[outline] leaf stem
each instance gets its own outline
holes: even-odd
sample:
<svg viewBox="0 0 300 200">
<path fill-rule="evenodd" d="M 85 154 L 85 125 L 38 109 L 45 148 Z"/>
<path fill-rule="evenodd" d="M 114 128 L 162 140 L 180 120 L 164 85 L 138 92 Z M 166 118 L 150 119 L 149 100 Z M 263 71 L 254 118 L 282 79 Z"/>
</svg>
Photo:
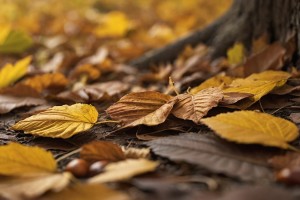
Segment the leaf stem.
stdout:
<svg viewBox="0 0 300 200">
<path fill-rule="evenodd" d="M 298 153 L 300 153 L 300 149 L 297 148 L 293 146 L 288 144 L 288 149 L 292 150 Z"/>
<path fill-rule="evenodd" d="M 56 162 L 59 162 L 74 154 L 79 153 L 81 150 L 81 148 L 77 148 L 79 149 L 76 149 L 60 157 L 56 159 Z"/>
<path fill-rule="evenodd" d="M 111 123 L 120 123 L 120 121 L 108 120 L 104 121 L 94 123 L 96 124 L 100 124 Z"/>
</svg>

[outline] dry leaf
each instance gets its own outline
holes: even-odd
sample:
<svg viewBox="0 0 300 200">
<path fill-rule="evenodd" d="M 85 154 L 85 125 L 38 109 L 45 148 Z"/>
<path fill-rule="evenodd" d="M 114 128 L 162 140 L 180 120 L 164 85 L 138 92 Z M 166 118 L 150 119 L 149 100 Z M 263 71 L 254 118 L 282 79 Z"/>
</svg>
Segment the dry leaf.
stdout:
<svg viewBox="0 0 300 200">
<path fill-rule="evenodd" d="M 208 112 L 210 110 L 214 107 L 216 107 L 221 99 L 222 101 L 223 95 L 222 90 L 218 88 L 210 88 L 203 90 L 194 95 L 190 94 L 182 94 L 177 96 L 178 100 L 178 101 L 175 105 L 173 110 L 172 113 L 174 115 L 178 118 L 186 120 L 192 120 L 195 124 L 200 124 L 200 119 L 205 116 Z"/>
<path fill-rule="evenodd" d="M 31 199 L 36 198 L 48 191 L 53 191 L 58 192 L 65 188 L 69 183 L 72 176 L 70 173 L 54 174 L 50 174 L 41 174 L 33 176 L 27 177 L 12 177 L 2 178 L 0 181 L 0 196 L 10 200 L 16 200 Z"/>
<path fill-rule="evenodd" d="M 77 200 L 127 200 L 131 199 L 127 196 L 127 194 L 114 190 L 111 189 L 104 185 L 96 184 L 80 184 L 78 185 L 72 186 L 60 192 L 56 193 L 49 193 L 38 199 L 45 200 L 64 200 L 68 199 Z"/>
<path fill-rule="evenodd" d="M 42 105 L 46 103 L 46 101 L 42 99 L 38 98 L 26 97 L 19 97 L 4 95 L 0 95 L 0 114 L 2 114 L 7 113 L 16 108 L 17 108 L 25 106 L 33 106 Z"/>
<path fill-rule="evenodd" d="M 262 72 L 268 70 L 279 70 L 283 65 L 284 60 L 284 56 L 286 53 L 286 49 L 282 47 L 282 45 L 278 42 L 275 43 L 269 46 L 262 51 L 248 58 L 244 65 L 244 69 L 245 75 L 250 75 L 254 73 L 257 73 Z"/>
<path fill-rule="evenodd" d="M 234 80 L 234 78 L 227 76 L 221 75 L 217 75 L 205 81 L 198 86 L 191 89 L 190 92 L 191 94 L 195 94 L 201 91 L 202 90 L 212 87 L 216 87 L 227 86 Z"/>
<path fill-rule="evenodd" d="M 155 154 L 168 158 L 174 161 L 183 161 L 201 166 L 215 173 L 222 173 L 232 177 L 237 177 L 243 180 L 254 180 L 271 179 L 273 174 L 271 170 L 269 170 L 267 160 L 274 155 L 274 151 L 267 151 L 266 149 L 258 148 L 257 146 L 253 147 L 245 147 L 225 141 L 215 137 L 192 133 L 186 133 L 178 136 L 172 136 L 150 141 L 147 143 Z"/>
<path fill-rule="evenodd" d="M 144 124 L 145 125 L 152 126 L 160 124 L 164 122 L 168 116 L 177 100 L 171 100 L 172 98 L 171 96 L 167 95 L 157 92 L 152 91 L 148 91 L 144 92 L 131 93 L 121 98 L 118 102 L 111 106 L 107 109 L 107 113 L 109 114 L 112 119 L 120 121 L 128 127 L 130 127 Z"/>
<path fill-rule="evenodd" d="M 234 104 L 238 102 L 248 98 L 253 97 L 253 94 L 247 93 L 243 93 L 231 92 L 233 93 L 228 93 L 224 94 L 224 96 L 222 100 L 220 102 L 221 105 L 229 105 Z"/>
<path fill-rule="evenodd" d="M 94 162 L 96 161 L 103 160 L 111 162 L 114 162 L 123 160 L 126 158 L 122 150 L 118 145 L 111 142 L 105 141 L 94 141 L 92 142 L 87 144 L 83 146 L 80 152 L 80 157 L 90 162 Z"/>
<path fill-rule="evenodd" d="M 83 104 L 75 104 L 70 106 L 66 105 L 62 106 L 55 106 L 37 114 L 25 119 L 20 121 L 13 126 L 12 129 L 17 130 L 22 130 L 26 133 L 47 137 L 60 138 L 68 138 L 80 132 L 90 129 L 97 121 L 98 117 L 98 113 L 95 107 L 91 105 Z"/>
<path fill-rule="evenodd" d="M 294 123 L 299 124 L 300 122 L 300 113 L 291 113 L 289 117 Z"/>
<path fill-rule="evenodd" d="M 236 43 L 233 47 L 228 50 L 227 53 L 228 63 L 231 65 L 236 65 L 240 64 L 244 61 L 245 57 L 245 49 L 243 44 L 241 43 Z"/>
<path fill-rule="evenodd" d="M 134 159 L 145 158 L 149 158 L 150 154 L 150 149 L 148 148 L 139 148 L 141 149 L 137 148 L 129 147 L 130 148 L 121 147 L 123 152 L 124 152 L 126 158 L 129 159 Z"/>
<path fill-rule="evenodd" d="M 62 90 L 63 89 L 67 86 L 68 82 L 68 80 L 63 74 L 59 73 L 51 73 L 53 74 L 48 74 L 38 75 L 34 77 L 30 78 L 29 78 L 16 85 L 22 85 L 30 87 L 34 89 L 38 92 L 41 93 L 43 90 L 48 89 L 55 88 L 53 89 L 58 89 Z"/>
<path fill-rule="evenodd" d="M 157 162 L 152 161 L 144 159 L 127 159 L 127 160 L 109 164 L 105 167 L 104 172 L 89 179 L 88 178 L 88 183 L 102 183 L 119 181 L 123 181 L 131 178 L 137 175 L 138 175 L 153 171 L 155 170 L 159 163 Z"/>
<path fill-rule="evenodd" d="M 12 84 L 24 76 L 27 72 L 28 67 L 30 62 L 31 62 L 31 56 L 29 56 L 15 63 L 15 65 L 10 64 L 10 63 L 5 65 L 0 71 L 0 88 L 3 88 L 8 86 Z"/>
<path fill-rule="evenodd" d="M 84 64 L 77 67 L 70 73 L 69 77 L 71 80 L 76 79 L 80 80 L 82 77 L 86 77 L 87 80 L 94 80 L 98 79 L 101 75 L 101 71 L 97 68 L 90 64 Z"/>
<path fill-rule="evenodd" d="M 270 92 L 274 89 L 283 86 L 291 75 L 288 73 L 280 71 L 267 71 L 257 74 L 253 74 L 250 76 L 244 79 L 237 79 L 232 82 L 227 88 L 223 90 L 224 94 L 229 93 L 235 92 L 240 93 L 249 93 L 254 95 L 253 97 L 248 99 L 248 101 L 244 101 L 239 104 L 235 105 L 236 108 L 245 109 L 252 105 L 262 97 Z"/>
<path fill-rule="evenodd" d="M 228 140 L 240 143 L 251 144 L 261 144 L 261 145 L 278 147 L 283 149 L 292 148 L 288 143 L 296 139 L 299 135 L 297 126 L 291 122 L 281 118 L 275 117 L 269 114 L 264 113 L 260 113 L 252 111 L 238 111 L 230 113 L 220 114 L 214 117 L 203 119 L 200 121 L 215 131 L 217 135 Z"/>
<path fill-rule="evenodd" d="M 43 149 L 38 147 L 34 147 L 24 146 L 20 144 L 16 143 L 11 143 L 4 146 L 0 146 L 0 175 L 21 176 L 27 176 L 33 174 L 54 172 L 56 169 L 56 162 L 53 157 L 51 153 L 46 151 Z"/>
</svg>

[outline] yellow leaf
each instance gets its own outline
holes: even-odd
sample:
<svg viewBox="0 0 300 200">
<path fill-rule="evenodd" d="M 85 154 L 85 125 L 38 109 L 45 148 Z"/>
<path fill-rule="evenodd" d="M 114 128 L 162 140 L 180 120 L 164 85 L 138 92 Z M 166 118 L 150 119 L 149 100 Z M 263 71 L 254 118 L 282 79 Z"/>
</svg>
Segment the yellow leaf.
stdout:
<svg viewBox="0 0 300 200">
<path fill-rule="evenodd" d="M 177 100 L 171 100 L 172 98 L 171 96 L 167 95 L 157 92 L 152 91 L 143 92 L 131 93 L 121 98 L 118 102 L 111 106 L 107 109 L 107 113 L 109 114 L 112 119 L 121 121 L 123 123 L 128 127 L 131 127 L 144 124 L 145 125 L 152 126 L 160 124 L 164 122 L 168 116 Z"/>
<path fill-rule="evenodd" d="M 95 29 L 94 33 L 99 37 L 120 37 L 124 36 L 131 27 L 132 25 L 132 23 L 127 17 L 124 13 L 117 11 L 113 11 L 103 16 L 103 17 L 100 21 L 100 25 Z"/>
<path fill-rule="evenodd" d="M 36 135 L 47 137 L 58 138 L 68 138 L 82 131 L 90 129 L 96 122 L 98 117 L 98 113 L 95 107 L 91 105 L 83 104 L 75 104 L 70 106 L 66 105 L 62 106 L 55 106 L 50 108 L 45 111 L 27 118 L 15 124 L 11 129 L 18 130 L 24 130 L 25 133 L 30 133 Z"/>
<path fill-rule="evenodd" d="M 236 104 L 236 106 L 230 106 L 237 108 L 244 109 L 250 106 L 254 103 L 258 101 L 262 97 L 270 92 L 274 89 L 283 86 L 291 75 L 288 73 L 280 71 L 265 71 L 265 72 L 254 74 L 244 79 L 237 79 L 232 82 L 227 88 L 222 91 L 225 93 L 231 93 L 235 92 L 240 93 L 246 93 L 253 94 L 253 97 L 250 98 L 240 102 L 240 104 Z"/>
<path fill-rule="evenodd" d="M 191 94 L 195 94 L 201 91 L 202 90 L 212 87 L 219 87 L 223 85 L 227 86 L 228 85 L 234 80 L 234 78 L 227 76 L 222 75 L 218 75 L 213 77 L 209 79 L 208 79 L 202 83 L 198 86 L 191 89 L 190 92 Z"/>
<path fill-rule="evenodd" d="M 178 100 L 173 109 L 172 114 L 178 118 L 180 118 L 186 120 L 192 120 L 195 124 L 200 124 L 200 119 L 208 113 L 208 111 L 217 106 L 220 101 L 222 100 L 223 96 L 221 89 L 217 88 L 210 88 L 203 90 L 194 95 L 190 94 L 182 94 L 177 96 Z"/>
<path fill-rule="evenodd" d="M 105 167 L 105 171 L 102 173 L 93 177 L 88 180 L 89 183 L 102 183 L 127 180 L 137 175 L 139 175 L 148 172 L 154 171 L 158 165 L 158 162 L 151 161 L 146 159 L 127 159 L 127 160 L 109 164 Z"/>
<path fill-rule="evenodd" d="M 214 117 L 203 119 L 200 121 L 215 131 L 217 135 L 228 140 L 240 143 L 251 144 L 261 144 L 261 145 L 277 147 L 285 149 L 292 148 L 288 143 L 296 139 L 299 135 L 297 126 L 291 122 L 287 120 L 281 118 L 275 117 L 269 114 L 264 113 L 260 113 L 252 111 L 235 111 L 237 112 L 230 113 L 220 114 Z"/>
<path fill-rule="evenodd" d="M 237 65 L 242 63 L 244 61 L 245 55 L 244 56 L 245 52 L 245 49 L 242 43 L 236 43 L 234 46 L 227 51 L 227 56 L 229 64 L 233 65 Z"/>
<path fill-rule="evenodd" d="M 19 30 L 14 30 L 8 25 L 4 27 L 4 30 L 0 31 L 0 53 L 21 53 L 23 52 L 31 46 L 33 42 L 31 38 L 26 32 Z"/>
<path fill-rule="evenodd" d="M 4 42 L 11 30 L 11 25 L 9 24 L 0 24 L 1 27 L 0 32 L 0 45 Z"/>
<path fill-rule="evenodd" d="M 39 198 L 41 200 L 64 200 L 68 199 L 75 200 L 123 200 L 128 200 L 130 199 L 126 193 L 121 192 L 114 190 L 111 189 L 104 185 L 98 184 L 79 184 L 70 187 L 60 192 L 54 193 L 48 193 L 44 196 Z"/>
<path fill-rule="evenodd" d="M 56 162 L 53 157 L 51 153 L 44 150 L 38 147 L 34 147 L 24 146 L 20 144 L 16 143 L 11 143 L 0 147 L 0 175 L 20 176 L 24 176 L 32 174 L 52 172 L 56 171 Z"/>
<path fill-rule="evenodd" d="M 0 196 L 5 197 L 5 199 L 17 200 L 26 199 L 32 199 L 38 197 L 49 190 L 58 192 L 65 188 L 69 183 L 72 177 L 71 173 L 65 172 L 66 173 L 58 174 L 53 173 L 47 174 L 42 174 L 26 177 L 12 177 L 2 178 L 0 181 Z"/>
<path fill-rule="evenodd" d="M 3 88 L 8 86 L 12 84 L 24 76 L 27 72 L 28 67 L 30 62 L 31 62 L 31 56 L 28 56 L 23 59 L 18 61 L 15 65 L 10 64 L 6 64 L 0 71 L 0 88 Z"/>
</svg>

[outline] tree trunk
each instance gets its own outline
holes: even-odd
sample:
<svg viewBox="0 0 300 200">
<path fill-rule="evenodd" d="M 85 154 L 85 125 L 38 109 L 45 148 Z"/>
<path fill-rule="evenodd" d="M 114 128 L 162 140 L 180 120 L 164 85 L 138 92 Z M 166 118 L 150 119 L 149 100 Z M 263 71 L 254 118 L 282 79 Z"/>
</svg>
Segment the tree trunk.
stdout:
<svg viewBox="0 0 300 200">
<path fill-rule="evenodd" d="M 300 26 L 300 0 L 235 0 L 229 10 L 224 15 L 202 30 L 198 30 L 183 38 L 176 41 L 175 42 L 160 49 L 154 50 L 131 62 L 130 64 L 139 67 L 145 67 L 154 64 L 173 61 L 184 48 L 188 45 L 195 46 L 201 43 L 211 46 L 213 50 L 211 53 L 212 58 L 219 57 L 225 55 L 226 51 L 230 47 L 236 42 L 241 42 L 250 50 L 253 39 L 258 37 L 265 33 L 267 33 L 271 41 L 279 41 L 284 42 L 292 34 L 297 34 L 298 39 L 300 36 L 298 29 Z M 300 46 L 298 40 L 298 46 Z"/>
</svg>

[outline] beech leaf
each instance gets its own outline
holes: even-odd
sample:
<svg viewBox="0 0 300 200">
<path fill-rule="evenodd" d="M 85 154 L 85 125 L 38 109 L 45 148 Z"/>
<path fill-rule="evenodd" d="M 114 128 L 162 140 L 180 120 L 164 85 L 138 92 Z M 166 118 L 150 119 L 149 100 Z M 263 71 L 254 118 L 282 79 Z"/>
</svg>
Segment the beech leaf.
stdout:
<svg viewBox="0 0 300 200">
<path fill-rule="evenodd" d="M 299 135 L 297 126 L 291 122 L 287 120 L 273 116 L 269 114 L 264 113 L 260 113 L 253 111 L 236 111 L 236 112 L 220 114 L 216 116 L 208 118 L 203 119 L 200 121 L 209 127 L 216 132 L 217 135 L 228 140 L 240 143 L 251 144 L 261 144 L 261 145 L 277 147 L 285 149 L 292 148 L 288 143 L 296 139 Z"/>
<path fill-rule="evenodd" d="M 272 178 L 272 171 L 268 169 L 268 165 L 267 160 L 274 155 L 274 151 L 269 151 L 256 147 L 244 147 L 237 144 L 231 143 L 212 136 L 203 135 L 192 133 L 186 133 L 178 136 L 172 136 L 154 140 L 147 143 L 155 154 L 168 158 L 174 161 L 184 161 L 189 163 L 198 165 L 216 173 L 222 173 L 232 177 L 237 177 L 243 180 L 257 180 L 266 179 L 268 180 Z"/>
<path fill-rule="evenodd" d="M 54 174 L 50 173 L 51 174 L 41 174 L 33 176 L 25 177 L 14 177 L 2 178 L 0 181 L 0 196 L 13 200 L 31 199 L 38 197 L 49 190 L 58 192 L 65 188 L 69 183 L 72 177 L 71 173 Z"/>
<path fill-rule="evenodd" d="M 204 90 L 203 90 L 194 95 L 190 94 L 182 94 L 177 96 L 178 100 L 173 109 L 172 114 L 179 118 L 186 120 L 186 119 L 191 120 L 196 124 L 200 124 L 200 119 L 208 113 L 208 111 L 217 106 L 220 100 L 221 101 L 223 97 L 223 95 L 222 90 L 218 88 L 209 88 Z"/>
<path fill-rule="evenodd" d="M 0 89 L 8 86 L 12 84 L 24 76 L 27 72 L 28 67 L 30 62 L 31 62 L 31 56 L 28 56 L 21 60 L 20 60 L 13 65 L 9 63 L 4 66 L 0 71 Z"/>
<path fill-rule="evenodd" d="M 158 162 L 156 162 L 141 158 L 142 159 L 128 159 L 124 161 L 117 162 L 109 164 L 105 167 L 104 172 L 89 179 L 88 182 L 91 183 L 102 183 L 120 181 L 126 180 L 138 175 L 149 172 L 154 171 L 158 165 Z"/>
<path fill-rule="evenodd" d="M 47 137 L 58 138 L 68 138 L 80 132 L 90 129 L 97 121 L 98 117 L 98 113 L 95 107 L 91 105 L 83 104 L 75 104 L 70 106 L 66 105 L 62 106 L 55 106 L 37 114 L 20 121 L 13 125 L 12 130 L 22 130 L 26 133 Z"/>
<path fill-rule="evenodd" d="M 160 124 L 164 122 L 168 116 L 177 100 L 175 99 L 171 100 L 172 98 L 171 96 L 167 95 L 157 92 L 152 91 L 143 92 L 131 93 L 121 98 L 118 102 L 111 106 L 107 109 L 107 113 L 109 114 L 112 119 L 120 121 L 128 127 L 131 127 L 139 125 L 145 125 L 152 126 Z"/>
<path fill-rule="evenodd" d="M 16 143 L 11 143 L 0 147 L 0 175 L 19 176 L 26 176 L 31 174 L 55 172 L 56 168 L 56 162 L 51 153 L 44 150 L 44 149 L 37 147 L 32 147 L 26 146 Z"/>
<path fill-rule="evenodd" d="M 126 158 L 124 153 L 119 145 L 106 141 L 94 141 L 90 143 L 83 146 L 80 152 L 80 157 L 88 161 L 93 162 L 100 160 L 106 160 L 112 162 L 120 161 L 125 159 Z"/>
</svg>

